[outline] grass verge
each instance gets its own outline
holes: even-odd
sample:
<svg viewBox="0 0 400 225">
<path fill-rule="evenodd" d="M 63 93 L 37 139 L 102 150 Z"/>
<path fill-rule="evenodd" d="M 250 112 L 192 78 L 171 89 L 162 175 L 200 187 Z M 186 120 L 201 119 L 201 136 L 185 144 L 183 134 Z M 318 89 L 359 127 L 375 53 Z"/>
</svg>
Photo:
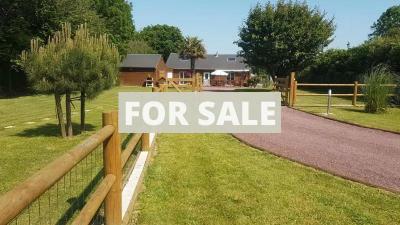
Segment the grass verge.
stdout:
<svg viewBox="0 0 400 225">
<path fill-rule="evenodd" d="M 400 108 L 396 107 L 388 108 L 387 112 L 378 114 L 368 113 L 364 112 L 364 107 L 360 106 L 356 107 L 350 106 L 348 107 L 333 107 L 329 116 L 331 118 L 364 126 L 372 128 L 376 128 L 391 131 L 400 132 Z M 327 97 L 315 96 L 298 96 L 295 107 L 296 108 L 303 111 L 319 115 L 323 115 L 326 116 L 327 107 L 304 107 L 301 105 L 323 104 L 327 104 Z M 337 105 L 351 105 L 352 103 L 351 97 L 332 97 L 332 104 Z M 299 90 L 298 93 L 316 93 L 309 91 Z M 363 105 L 362 99 L 359 99 L 358 104 Z"/>
</svg>

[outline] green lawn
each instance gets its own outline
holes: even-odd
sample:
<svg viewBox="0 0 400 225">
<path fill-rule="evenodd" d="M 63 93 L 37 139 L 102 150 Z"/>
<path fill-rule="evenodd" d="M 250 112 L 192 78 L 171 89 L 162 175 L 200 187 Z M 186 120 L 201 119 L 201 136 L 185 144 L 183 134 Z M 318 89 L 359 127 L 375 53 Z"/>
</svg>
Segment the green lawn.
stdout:
<svg viewBox="0 0 400 225">
<path fill-rule="evenodd" d="M 380 224 L 388 225 L 393 224 L 400 224 L 400 196 L 339 178 L 262 152 L 246 146 L 227 134 L 202 134 L 190 135 L 164 134 L 158 137 L 158 152 L 148 170 L 144 182 L 144 191 L 140 194 L 138 203 L 132 213 L 130 224 L 160 225 L 165 224 L 217 224 L 221 225 L 246 224 Z"/>
<path fill-rule="evenodd" d="M 400 197 L 396 195 L 337 178 L 255 150 L 240 143 L 228 135 L 161 135 L 158 141 L 159 152 L 145 179 L 145 192 L 141 195 L 139 204 L 135 213 L 139 224 L 262 224 L 269 223 L 278 224 L 389 224 L 400 224 Z M 117 93 L 123 91 L 150 91 L 150 88 L 128 87 L 117 87 L 104 93 L 93 101 L 88 102 L 87 120 L 89 131 L 69 139 L 63 139 L 58 136 L 53 97 L 40 95 L 6 99 L 0 99 L 0 194 L 5 192 L 81 141 L 101 128 L 101 112 L 117 109 Z M 79 172 L 87 169 L 87 160 L 57 185 L 63 188 L 69 179 L 79 179 Z M 77 102 L 73 117 L 74 122 L 79 123 L 79 102 Z M 77 192 L 81 190 L 78 182 Z M 89 162 L 96 159 L 92 157 Z"/>
<path fill-rule="evenodd" d="M 362 106 L 356 107 L 335 107 L 331 109 L 332 114 L 329 117 L 348 122 L 374 128 L 378 128 L 387 130 L 400 132 L 400 108 L 389 108 L 387 112 L 382 114 L 373 114 L 364 112 L 364 108 Z M 298 96 L 296 103 L 295 108 L 308 112 L 315 114 L 322 115 L 327 113 L 327 107 L 303 107 L 300 105 L 323 104 L 327 105 L 327 97 L 315 96 Z M 337 97 L 332 97 L 332 104 L 337 105 L 352 105 L 351 98 Z M 299 90 L 298 93 L 314 93 L 316 92 L 305 91 Z M 361 98 L 358 104 L 362 105 L 363 103 Z"/>
<path fill-rule="evenodd" d="M 151 88 L 128 87 L 120 87 L 106 91 L 94 100 L 88 102 L 87 122 L 89 131 L 83 134 L 78 135 L 71 139 L 63 139 L 58 136 L 57 121 L 55 115 L 54 97 L 42 95 L 21 97 L 9 99 L 0 99 L 0 181 L 0 193 L 3 193 L 10 189 L 16 184 L 25 179 L 61 154 L 65 152 L 78 143 L 101 128 L 101 115 L 103 111 L 109 111 L 118 107 L 118 92 L 123 91 L 151 91 Z M 76 107 L 73 111 L 73 121 L 78 124 L 80 120 L 79 115 L 79 102 L 76 102 Z M 4 129 L 9 126 L 15 126 L 12 128 Z M 78 131 L 78 125 L 77 125 L 75 130 Z"/>
</svg>

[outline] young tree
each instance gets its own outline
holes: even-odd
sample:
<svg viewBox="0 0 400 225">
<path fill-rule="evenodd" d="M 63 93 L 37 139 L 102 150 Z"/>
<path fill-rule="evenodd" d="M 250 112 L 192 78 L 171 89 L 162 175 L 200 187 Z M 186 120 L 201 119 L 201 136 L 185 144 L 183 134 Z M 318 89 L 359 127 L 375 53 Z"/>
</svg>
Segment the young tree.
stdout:
<svg viewBox="0 0 400 225">
<path fill-rule="evenodd" d="M 239 33 L 240 40 L 236 42 L 241 49 L 239 53 L 251 67 L 258 67 L 264 69 L 273 76 L 287 74 L 292 71 L 297 71 L 301 70 L 311 63 L 316 55 L 333 40 L 331 38 L 335 29 L 333 19 L 327 19 L 325 13 L 318 10 L 310 8 L 306 3 L 300 3 L 296 1 L 288 1 L 280 0 L 274 6 L 271 2 L 264 5 L 259 4 L 251 10 L 248 17 Z"/>
<path fill-rule="evenodd" d="M 394 31 L 391 30 L 395 29 L 399 30 L 400 28 L 400 5 L 396 5 L 398 6 L 393 6 L 386 10 L 380 17 L 373 25 L 371 28 L 373 29 L 373 33 L 369 35 L 372 37 L 385 36 Z"/>
<path fill-rule="evenodd" d="M 196 60 L 199 58 L 204 58 L 207 53 L 205 48 L 202 42 L 203 41 L 196 37 L 186 37 L 183 44 L 182 48 L 180 52 L 180 57 L 183 58 L 190 59 L 190 63 L 192 72 L 192 75 L 195 75 L 195 68 Z"/>
<path fill-rule="evenodd" d="M 55 33 L 55 35 L 48 40 L 47 44 L 41 46 L 39 39 L 33 39 L 31 42 L 31 47 L 29 51 L 23 51 L 20 58 L 17 62 L 27 74 L 29 80 L 32 84 L 34 89 L 39 92 L 47 94 L 53 94 L 55 98 L 57 117 L 60 129 L 60 132 L 63 137 L 67 137 L 64 121 L 61 101 L 62 95 L 72 90 L 76 89 L 75 83 L 70 80 L 68 76 L 65 76 L 63 69 L 63 64 L 67 54 L 68 53 L 67 46 L 71 44 L 70 41 L 71 31 L 69 26 L 63 26 L 61 31 Z M 73 125 L 67 123 L 68 128 Z M 67 122 L 69 113 L 67 109 Z"/>
<path fill-rule="evenodd" d="M 163 55 L 164 60 L 167 60 L 170 54 L 171 53 L 175 53 L 179 52 L 184 40 L 184 38 L 179 28 L 173 26 L 163 25 L 156 25 L 152 26 L 147 26 L 140 32 L 139 36 L 145 41 L 158 53 Z"/>
<path fill-rule="evenodd" d="M 85 118 L 85 97 L 94 98 L 103 90 L 109 88 L 116 83 L 116 78 L 118 70 L 119 58 L 118 50 L 110 41 L 106 35 L 95 36 L 91 35 L 85 25 L 80 25 L 73 38 L 70 24 L 66 24 L 62 26 L 62 30 L 58 32 L 50 39 L 46 45 L 40 46 L 38 39 L 32 40 L 31 51 L 24 51 L 21 55 L 19 63 L 27 74 L 36 91 L 55 95 L 57 112 L 61 133 L 63 137 L 68 136 L 73 136 L 71 105 L 71 95 L 76 92 L 81 92 L 81 129 L 84 130 Z M 66 115 L 66 127 L 65 129 L 61 103 L 61 96 L 65 93 Z"/>
<path fill-rule="evenodd" d="M 64 66 L 64 70 L 68 77 L 75 82 L 80 93 L 81 107 L 81 132 L 85 131 L 85 110 L 86 98 L 92 99 L 98 96 L 102 91 L 111 87 L 116 83 L 118 71 L 118 65 L 120 60 L 117 48 L 112 44 L 107 35 L 94 36 L 90 34 L 90 32 L 86 25 L 80 25 L 76 32 L 72 42 L 72 49 L 68 52 Z"/>
</svg>

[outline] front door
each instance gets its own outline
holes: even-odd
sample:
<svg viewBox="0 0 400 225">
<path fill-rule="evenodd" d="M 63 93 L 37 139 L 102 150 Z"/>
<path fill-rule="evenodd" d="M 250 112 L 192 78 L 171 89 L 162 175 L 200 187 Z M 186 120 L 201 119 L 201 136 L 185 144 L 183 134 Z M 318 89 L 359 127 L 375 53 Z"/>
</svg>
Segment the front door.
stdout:
<svg viewBox="0 0 400 225">
<path fill-rule="evenodd" d="M 203 75 L 203 86 L 210 86 L 211 73 L 209 72 L 204 72 Z"/>
</svg>

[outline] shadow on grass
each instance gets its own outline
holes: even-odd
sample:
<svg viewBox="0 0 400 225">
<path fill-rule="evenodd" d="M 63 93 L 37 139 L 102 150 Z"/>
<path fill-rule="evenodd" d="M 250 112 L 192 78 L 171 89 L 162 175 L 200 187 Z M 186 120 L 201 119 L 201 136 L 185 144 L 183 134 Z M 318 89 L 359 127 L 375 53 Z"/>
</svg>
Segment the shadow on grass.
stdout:
<svg viewBox="0 0 400 225">
<path fill-rule="evenodd" d="M 355 112 L 365 114 L 371 114 L 366 112 L 365 111 L 363 107 L 359 107 L 357 108 L 343 108 L 344 111 L 353 112 Z"/>
<path fill-rule="evenodd" d="M 48 123 L 37 127 L 26 129 L 21 132 L 16 134 L 16 136 L 23 137 L 61 137 L 59 128 L 57 124 Z M 76 123 L 73 123 L 74 136 L 75 135 L 80 134 L 79 127 L 80 129 L 80 124 Z M 95 127 L 94 125 L 90 124 L 86 124 L 86 131 L 94 131 Z"/>
</svg>

